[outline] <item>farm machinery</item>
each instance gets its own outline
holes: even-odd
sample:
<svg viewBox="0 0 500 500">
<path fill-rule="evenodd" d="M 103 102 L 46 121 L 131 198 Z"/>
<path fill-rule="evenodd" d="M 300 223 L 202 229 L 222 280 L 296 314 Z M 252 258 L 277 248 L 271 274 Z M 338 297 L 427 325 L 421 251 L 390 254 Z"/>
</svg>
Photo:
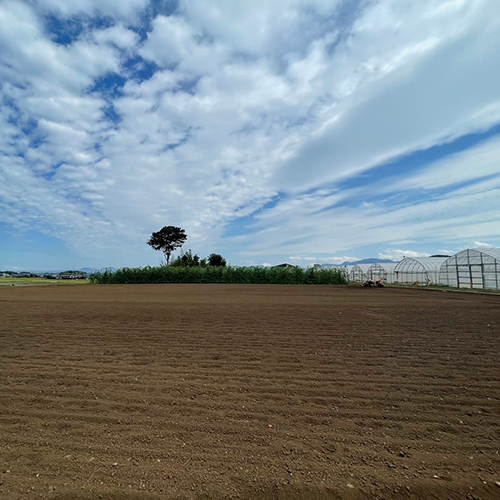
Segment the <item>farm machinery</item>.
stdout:
<svg viewBox="0 0 500 500">
<path fill-rule="evenodd" d="M 383 288 L 384 286 L 381 279 L 377 279 L 376 281 L 369 279 L 362 284 L 362 287 L 369 288 L 376 287 Z"/>
</svg>

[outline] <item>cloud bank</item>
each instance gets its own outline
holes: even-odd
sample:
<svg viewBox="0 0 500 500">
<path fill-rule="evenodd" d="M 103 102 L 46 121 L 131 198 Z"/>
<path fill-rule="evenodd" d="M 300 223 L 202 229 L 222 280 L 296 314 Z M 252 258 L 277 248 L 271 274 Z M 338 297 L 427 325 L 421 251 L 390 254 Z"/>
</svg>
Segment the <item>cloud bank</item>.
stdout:
<svg viewBox="0 0 500 500">
<path fill-rule="evenodd" d="M 158 260 L 145 243 L 150 234 L 165 225 L 180 225 L 189 234 L 186 246 L 201 254 L 224 253 L 235 264 L 288 260 L 336 262 L 343 255 L 390 254 L 401 252 L 434 253 L 439 248 L 457 248 L 474 241 L 500 247 L 499 223 L 500 203 L 500 99 L 499 82 L 500 8 L 495 0 L 346 1 L 294 0 L 242 3 L 221 0 L 168 2 L 88 0 L 62 3 L 51 0 L 28 2 L 6 0 L 0 4 L 0 95 L 0 230 L 7 234 L 39 233 L 59 239 L 69 255 L 94 265 L 145 265 Z"/>
</svg>

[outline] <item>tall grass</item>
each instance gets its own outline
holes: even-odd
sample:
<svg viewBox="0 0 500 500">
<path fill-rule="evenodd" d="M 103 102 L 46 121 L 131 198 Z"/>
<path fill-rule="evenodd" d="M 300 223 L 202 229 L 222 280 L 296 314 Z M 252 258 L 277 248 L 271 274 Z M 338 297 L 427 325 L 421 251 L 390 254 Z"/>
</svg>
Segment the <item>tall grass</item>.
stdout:
<svg viewBox="0 0 500 500">
<path fill-rule="evenodd" d="M 142 268 L 122 268 L 115 271 L 108 270 L 94 273 L 90 277 L 91 283 L 104 284 L 176 283 L 214 283 L 237 284 L 322 284 L 327 285 L 348 283 L 348 278 L 344 269 L 338 268 L 325 269 L 279 268 L 241 267 L 175 267 L 169 266 L 149 267 Z"/>
</svg>

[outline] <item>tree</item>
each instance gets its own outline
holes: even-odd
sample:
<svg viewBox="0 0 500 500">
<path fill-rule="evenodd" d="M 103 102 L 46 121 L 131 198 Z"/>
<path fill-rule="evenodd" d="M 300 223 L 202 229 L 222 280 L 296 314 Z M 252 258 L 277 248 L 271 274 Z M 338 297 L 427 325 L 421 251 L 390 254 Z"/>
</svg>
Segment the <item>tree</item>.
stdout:
<svg viewBox="0 0 500 500">
<path fill-rule="evenodd" d="M 168 266 L 169 264 L 171 255 L 174 250 L 182 246 L 187 239 L 184 229 L 173 226 L 166 226 L 157 232 L 153 232 L 151 238 L 147 243 L 155 250 L 160 250 L 164 253 L 166 260 Z"/>
<path fill-rule="evenodd" d="M 183 253 L 172 262 L 171 266 L 176 267 L 197 267 L 201 265 L 200 259 L 198 255 L 196 254 L 193 255 L 191 249 L 189 249 L 188 252 Z"/>
<path fill-rule="evenodd" d="M 208 258 L 208 263 L 210 266 L 219 267 L 225 267 L 226 265 L 226 260 L 219 254 L 212 253 Z"/>
</svg>

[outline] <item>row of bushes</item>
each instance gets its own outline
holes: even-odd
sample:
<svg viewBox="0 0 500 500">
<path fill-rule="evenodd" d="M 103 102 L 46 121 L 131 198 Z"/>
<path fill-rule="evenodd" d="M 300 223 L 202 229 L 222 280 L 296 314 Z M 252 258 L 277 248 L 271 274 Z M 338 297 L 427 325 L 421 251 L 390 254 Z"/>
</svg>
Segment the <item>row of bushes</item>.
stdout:
<svg viewBox="0 0 500 500">
<path fill-rule="evenodd" d="M 281 268 L 239 267 L 175 267 L 169 266 L 149 267 L 142 268 L 124 268 L 113 271 L 109 270 L 92 274 L 90 278 L 91 283 L 107 284 L 171 283 L 215 283 L 238 284 L 322 284 L 326 285 L 337 284 L 348 284 L 348 278 L 345 270 L 340 268 L 324 269 Z"/>
</svg>

